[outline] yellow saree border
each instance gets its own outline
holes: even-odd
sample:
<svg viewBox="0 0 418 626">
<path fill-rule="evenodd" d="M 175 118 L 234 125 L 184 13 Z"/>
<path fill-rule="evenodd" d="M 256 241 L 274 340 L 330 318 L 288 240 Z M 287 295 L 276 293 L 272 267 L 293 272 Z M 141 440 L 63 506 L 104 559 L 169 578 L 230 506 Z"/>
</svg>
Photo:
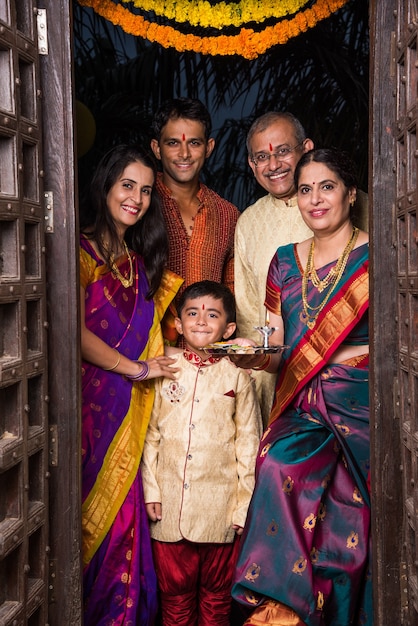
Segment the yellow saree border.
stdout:
<svg viewBox="0 0 418 626">
<path fill-rule="evenodd" d="M 145 436 L 152 408 L 154 396 L 154 386 L 147 382 L 140 385 L 135 383 L 132 387 L 132 391 L 130 408 L 105 457 L 103 465 L 99 473 L 94 487 L 82 506 L 83 556 L 83 565 L 88 564 L 108 532 L 137 474 Z"/>
<path fill-rule="evenodd" d="M 170 270 L 166 269 L 164 271 L 160 286 L 154 299 L 160 320 L 162 320 L 165 313 L 168 307 L 174 298 L 184 281 L 184 279 Z"/>
<path fill-rule="evenodd" d="M 143 381 L 132 385 L 131 399 L 129 409 L 108 450 L 94 486 L 82 507 L 83 559 L 83 566 L 87 565 L 92 558 L 110 529 L 120 508 L 130 489 L 137 474 L 153 404 L 155 392 L 153 381 Z M 160 288 L 154 298 L 155 305 L 153 322 L 150 330 L 148 343 L 139 360 L 155 357 L 164 353 L 164 346 L 160 323 L 162 316 L 177 292 L 183 281 L 179 276 L 167 270 L 164 273 Z"/>
<path fill-rule="evenodd" d="M 299 348 L 294 350 L 292 361 L 287 363 L 283 379 L 279 380 L 275 400 L 269 421 L 269 425 L 277 419 L 299 390 L 325 363 L 344 338 L 343 332 L 353 321 L 369 300 L 369 277 L 368 272 L 364 272 L 355 278 L 348 288 L 343 298 L 334 303 L 318 321 L 312 333 L 309 338 L 309 342 L 303 339 Z"/>
</svg>

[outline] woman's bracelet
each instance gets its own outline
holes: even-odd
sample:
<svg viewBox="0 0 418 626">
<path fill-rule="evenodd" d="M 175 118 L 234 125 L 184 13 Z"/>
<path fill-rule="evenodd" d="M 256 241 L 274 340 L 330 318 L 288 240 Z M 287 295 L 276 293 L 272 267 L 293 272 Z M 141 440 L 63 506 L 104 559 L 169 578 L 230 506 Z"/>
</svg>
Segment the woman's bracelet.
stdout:
<svg viewBox="0 0 418 626">
<path fill-rule="evenodd" d="M 146 379 L 149 373 L 149 366 L 147 362 L 139 360 L 140 361 L 137 361 L 140 366 L 141 364 L 141 369 L 139 373 L 135 375 L 126 375 L 126 379 L 127 378 L 132 381 L 140 381 Z"/>
<path fill-rule="evenodd" d="M 271 355 L 267 354 L 265 354 L 263 359 L 260 363 L 259 365 L 255 366 L 252 367 L 253 370 L 261 371 L 266 370 L 269 366 L 271 362 Z"/>
<path fill-rule="evenodd" d="M 121 358 L 121 357 L 120 353 L 114 348 L 114 349 L 118 356 L 117 355 L 117 360 L 115 364 L 111 367 L 107 368 L 102 368 L 106 371 L 111 371 L 117 368 L 120 362 Z"/>
</svg>

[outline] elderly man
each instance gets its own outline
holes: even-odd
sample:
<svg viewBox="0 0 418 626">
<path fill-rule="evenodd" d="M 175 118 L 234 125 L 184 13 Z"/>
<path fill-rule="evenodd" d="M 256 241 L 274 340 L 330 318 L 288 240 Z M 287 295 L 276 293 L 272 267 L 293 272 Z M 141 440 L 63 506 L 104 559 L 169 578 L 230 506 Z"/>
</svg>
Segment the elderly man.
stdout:
<svg viewBox="0 0 418 626">
<path fill-rule="evenodd" d="M 295 168 L 303 153 L 314 148 L 314 143 L 306 134 L 301 122 L 289 112 L 268 112 L 255 120 L 250 129 L 247 138 L 248 161 L 257 181 L 268 193 L 244 211 L 238 221 L 235 233 L 235 292 L 237 308 L 237 323 L 240 336 L 251 338 L 261 344 L 261 337 L 254 327 L 265 325 L 266 315 L 264 305 L 267 273 L 271 259 L 279 246 L 294 242 L 300 242 L 312 235 L 303 220 L 298 209 L 293 177 Z M 273 399 L 275 376 L 264 372 L 254 372 L 263 418 L 264 426 L 267 423 Z M 367 195 L 359 191 L 357 203 L 353 210 L 357 213 L 357 225 L 367 231 Z"/>
<path fill-rule="evenodd" d="M 313 141 L 307 137 L 302 124 L 289 112 L 268 112 L 254 121 L 247 136 L 248 161 L 257 181 L 268 193 L 246 209 L 239 218 L 235 233 L 235 292 L 237 308 L 237 323 L 240 336 L 251 338 L 260 343 L 262 338 L 254 326 L 264 326 L 266 319 L 266 311 L 264 305 L 267 275 L 270 262 L 277 248 L 288 243 L 301 241 L 311 236 L 311 232 L 304 222 L 298 209 L 293 177 L 295 168 L 303 153 L 315 147 Z M 254 372 L 264 425 L 267 423 L 273 399 L 275 375 L 264 372 Z"/>
</svg>

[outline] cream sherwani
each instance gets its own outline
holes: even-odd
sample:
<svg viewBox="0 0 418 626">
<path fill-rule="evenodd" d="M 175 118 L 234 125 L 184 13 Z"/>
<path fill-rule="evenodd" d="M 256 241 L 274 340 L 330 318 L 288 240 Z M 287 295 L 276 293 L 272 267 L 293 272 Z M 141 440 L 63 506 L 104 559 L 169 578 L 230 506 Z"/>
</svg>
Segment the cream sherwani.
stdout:
<svg viewBox="0 0 418 626">
<path fill-rule="evenodd" d="M 267 276 L 270 262 L 279 246 L 302 241 L 312 236 L 312 233 L 303 220 L 298 208 L 296 196 L 285 202 L 268 194 L 246 209 L 238 219 L 235 234 L 235 268 L 234 287 L 237 309 L 238 336 L 254 339 L 260 345 L 263 339 L 253 326 L 264 326 L 266 318 L 266 311 L 264 306 Z M 272 404 L 274 392 L 275 375 L 264 372 L 254 372 L 264 425 L 266 426 Z"/>
<path fill-rule="evenodd" d="M 183 539 L 200 543 L 232 543 L 235 536 L 232 524 L 243 527 L 254 485 L 255 462 L 261 433 L 261 418 L 253 381 L 245 370 L 235 367 L 226 357 L 199 365 L 199 357 L 191 353 L 179 353 L 173 357 L 180 369 L 176 380 L 157 379 L 155 403 L 146 437 L 142 460 L 142 471 L 145 502 L 162 502 L 162 520 L 151 524 L 151 537 L 162 542 L 175 542 Z"/>
</svg>

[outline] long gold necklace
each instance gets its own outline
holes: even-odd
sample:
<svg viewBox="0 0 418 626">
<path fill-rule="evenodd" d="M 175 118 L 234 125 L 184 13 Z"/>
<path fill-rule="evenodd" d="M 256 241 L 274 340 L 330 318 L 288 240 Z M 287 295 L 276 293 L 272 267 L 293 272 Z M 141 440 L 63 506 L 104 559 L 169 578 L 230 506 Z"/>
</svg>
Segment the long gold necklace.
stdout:
<svg viewBox="0 0 418 626">
<path fill-rule="evenodd" d="M 123 239 L 123 245 L 126 253 L 128 257 L 130 268 L 129 278 L 128 278 L 122 274 L 116 264 L 114 258 L 113 253 L 110 258 L 110 262 L 111 270 L 114 275 L 121 283 L 125 288 L 132 287 L 134 278 L 133 273 L 133 264 L 132 259 L 130 255 L 128 247 L 125 241 Z"/>
<path fill-rule="evenodd" d="M 303 311 L 300 315 L 300 320 L 305 323 L 311 330 L 314 326 L 317 318 L 327 303 L 341 278 L 345 269 L 349 256 L 355 245 L 359 234 L 359 229 L 354 227 L 350 238 L 342 253 L 336 263 L 322 280 L 318 277 L 314 264 L 314 240 L 312 240 L 308 256 L 306 267 L 302 277 L 302 297 Z M 329 286 L 328 292 L 318 306 L 311 306 L 308 302 L 308 280 L 311 280 L 313 286 L 321 293 Z"/>
</svg>

